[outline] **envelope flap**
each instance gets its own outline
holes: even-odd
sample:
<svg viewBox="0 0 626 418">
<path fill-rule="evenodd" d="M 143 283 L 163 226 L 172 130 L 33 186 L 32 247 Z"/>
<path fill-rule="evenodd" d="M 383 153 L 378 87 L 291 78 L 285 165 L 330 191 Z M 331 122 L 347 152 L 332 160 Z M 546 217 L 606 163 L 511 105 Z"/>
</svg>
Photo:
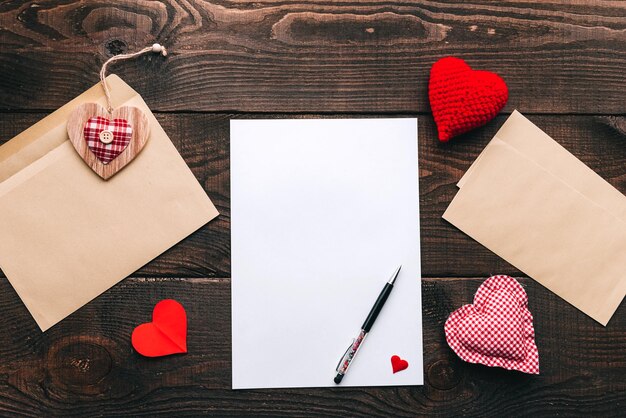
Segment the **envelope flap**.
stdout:
<svg viewBox="0 0 626 418">
<path fill-rule="evenodd" d="M 85 92 L 21 133 L 0 147 L 0 182 L 2 182 L 45 155 L 68 139 L 66 128 L 66 123 L 69 115 L 78 105 L 89 102 L 95 102 L 103 105 L 107 102 L 100 82 Z M 139 94 L 121 79 L 117 75 L 111 74 L 106 79 L 110 89 L 115 93 L 111 96 L 113 107 L 118 107 Z"/>
<path fill-rule="evenodd" d="M 626 251 L 626 225 L 603 207 L 592 201 L 502 140 L 496 137 L 485 152 L 482 163 L 476 167 L 473 174 L 459 191 L 443 215 L 445 219 L 507 261 L 600 323 L 606 325 L 626 294 L 626 259 L 622 256 Z"/>
<path fill-rule="evenodd" d="M 480 166 L 493 163 L 493 159 L 487 156 L 496 154 L 489 152 L 496 140 L 500 140 L 508 145 L 595 203 L 603 207 L 613 215 L 626 223 L 626 199 L 624 195 L 524 116 L 519 111 L 514 111 L 491 141 L 456 185 L 460 188 L 464 187 L 468 180 Z"/>
<path fill-rule="evenodd" d="M 551 138 L 535 125 L 527 119 L 518 111 L 514 110 L 508 119 L 504 123 L 494 136 L 497 137 L 506 142 L 510 140 L 515 143 L 516 135 L 525 138 L 529 135 L 540 136 L 544 135 L 551 140 Z M 481 163 L 480 161 L 486 153 L 487 149 L 491 144 L 491 141 L 477 158 L 458 182 L 457 187 L 462 188 L 476 167 Z"/>
</svg>

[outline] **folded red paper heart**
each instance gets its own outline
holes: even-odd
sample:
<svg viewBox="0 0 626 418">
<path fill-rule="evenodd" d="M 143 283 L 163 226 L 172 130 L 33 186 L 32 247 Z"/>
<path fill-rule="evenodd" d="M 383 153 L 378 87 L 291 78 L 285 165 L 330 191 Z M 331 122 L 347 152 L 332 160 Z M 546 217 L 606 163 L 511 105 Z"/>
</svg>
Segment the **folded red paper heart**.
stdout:
<svg viewBox="0 0 626 418">
<path fill-rule="evenodd" d="M 463 306 L 452 313 L 445 323 L 445 333 L 448 344 L 459 357 L 467 362 L 519 371 L 531 374 L 539 374 L 539 358 L 534 336 L 533 317 L 527 307 L 528 303 L 527 295 L 522 286 L 512 277 L 501 275 L 490 277 L 480 286 L 475 295 L 473 304 Z"/>
<path fill-rule="evenodd" d="M 394 354 L 391 358 L 392 369 L 394 374 L 400 371 L 407 369 L 409 365 L 407 361 L 402 359 L 398 356 Z"/>
<path fill-rule="evenodd" d="M 446 142 L 456 136 L 483 125 L 493 119 L 504 106 L 508 99 L 508 88 L 503 79 L 496 74 L 486 71 L 474 71 L 461 58 L 447 57 L 439 60 L 431 68 L 429 83 L 429 100 L 434 119 L 437 126 L 439 141 Z"/>
<path fill-rule="evenodd" d="M 152 322 L 139 325 L 134 330 L 131 338 L 133 347 L 140 354 L 149 357 L 156 357 L 187 352 L 187 344 L 186 340 L 187 332 L 187 320 L 186 313 L 183 306 L 175 300 L 167 299 L 159 302 L 153 309 L 153 318 Z"/>
</svg>

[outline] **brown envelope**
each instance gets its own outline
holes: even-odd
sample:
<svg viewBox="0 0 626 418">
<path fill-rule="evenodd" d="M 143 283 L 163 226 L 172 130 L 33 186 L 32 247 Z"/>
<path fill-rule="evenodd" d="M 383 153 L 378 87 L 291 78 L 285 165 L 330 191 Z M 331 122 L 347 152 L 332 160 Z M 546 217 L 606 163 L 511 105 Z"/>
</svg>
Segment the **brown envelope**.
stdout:
<svg viewBox="0 0 626 418">
<path fill-rule="evenodd" d="M 112 74 L 106 79 L 111 87 L 113 107 L 127 105 L 141 108 L 149 119 L 150 135 L 146 146 L 136 159 L 110 180 L 104 181 L 83 162 L 68 140 L 66 129 L 66 119 L 75 106 L 87 102 L 97 102 L 104 105 L 104 95 L 100 85 L 95 86 L 7 143 L 0 148 L 0 237 L 0 266 L 41 329 L 46 330 L 144 265 L 218 215 L 216 209 L 141 97 L 118 77 Z"/>
<path fill-rule="evenodd" d="M 626 197 L 596 173 L 521 114 L 516 109 L 494 136 L 498 138 L 572 187 L 588 198 L 604 208 L 609 212 L 626 222 Z M 456 185 L 461 188 L 472 174 L 475 168 L 484 163 L 483 156 L 492 145 L 489 144 Z"/>
<path fill-rule="evenodd" d="M 472 168 L 471 175 L 466 176 L 460 190 L 444 214 L 444 218 L 482 244 L 600 323 L 606 325 L 626 294 L 626 224 L 596 202 L 606 198 L 604 193 L 594 195 L 596 201 L 591 199 L 496 136 Z M 583 188 L 594 181 L 583 177 L 576 185 Z M 571 175 L 559 172 L 562 178 Z"/>
</svg>

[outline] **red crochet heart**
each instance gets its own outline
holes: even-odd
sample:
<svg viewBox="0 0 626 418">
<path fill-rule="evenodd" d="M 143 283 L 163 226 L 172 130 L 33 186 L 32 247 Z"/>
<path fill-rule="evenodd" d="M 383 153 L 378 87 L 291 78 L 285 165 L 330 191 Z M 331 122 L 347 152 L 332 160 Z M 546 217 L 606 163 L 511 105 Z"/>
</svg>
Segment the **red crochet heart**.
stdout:
<svg viewBox="0 0 626 418">
<path fill-rule="evenodd" d="M 446 321 L 445 328 L 446 339 L 449 345 L 460 358 L 468 362 L 482 364 L 493 367 L 500 367 L 511 370 L 516 370 L 531 374 L 539 374 L 539 357 L 534 338 L 533 318 L 527 307 L 527 296 L 522 286 L 510 276 L 492 276 L 483 283 L 476 292 L 473 305 L 465 305 L 453 312 Z"/>
<path fill-rule="evenodd" d="M 133 346 L 138 353 L 148 357 L 155 357 L 179 353 L 187 353 L 187 347 L 186 339 L 187 331 L 187 320 L 186 313 L 182 305 L 175 300 L 167 299 L 160 302 L 153 308 L 153 322 L 142 324 L 136 327 L 133 332 L 131 337 Z"/>
<path fill-rule="evenodd" d="M 88 119 L 84 127 L 84 137 L 89 148 L 102 163 L 106 165 L 114 159 L 126 149 L 132 137 L 132 127 L 125 119 L 117 118 L 112 121 L 99 115 Z M 101 132 L 108 131 L 112 137 L 112 141 L 106 143 L 101 140 Z"/>
<path fill-rule="evenodd" d="M 398 356 L 394 354 L 391 358 L 392 369 L 394 374 L 400 371 L 407 369 L 409 365 L 407 361 L 402 359 Z"/>
<path fill-rule="evenodd" d="M 434 119 L 438 129 L 439 141 L 446 142 L 456 136 L 483 125 L 493 119 L 504 106 L 508 99 L 508 88 L 502 78 L 496 74 L 486 71 L 474 71 L 461 58 L 447 57 L 436 62 L 431 68 L 429 84 L 429 99 Z"/>
</svg>

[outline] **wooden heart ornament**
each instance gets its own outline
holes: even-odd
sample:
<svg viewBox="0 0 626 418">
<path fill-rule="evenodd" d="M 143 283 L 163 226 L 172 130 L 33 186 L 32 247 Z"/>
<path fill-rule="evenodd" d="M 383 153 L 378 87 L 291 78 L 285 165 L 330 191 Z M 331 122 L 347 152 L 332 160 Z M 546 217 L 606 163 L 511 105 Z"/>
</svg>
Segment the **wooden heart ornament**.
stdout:
<svg viewBox="0 0 626 418">
<path fill-rule="evenodd" d="M 154 308 L 152 322 L 139 325 L 134 330 L 131 337 L 133 347 L 139 354 L 149 357 L 156 357 L 187 352 L 187 317 L 184 307 L 178 302 L 172 299 L 161 300 Z"/>
<path fill-rule="evenodd" d="M 118 172 L 134 159 L 143 148 L 148 138 L 149 131 L 147 118 L 139 108 L 126 106 L 118 108 L 109 113 L 105 108 L 96 103 L 86 103 L 79 106 L 71 113 L 67 123 L 67 129 L 69 138 L 79 155 L 100 177 L 107 180 Z"/>
<path fill-rule="evenodd" d="M 521 285 L 512 277 L 500 275 L 490 277 L 480 286 L 475 295 L 473 304 L 463 306 L 452 313 L 447 320 L 444 327 L 447 342 L 454 352 L 462 359 L 471 363 L 478 363 L 493 367 L 499 367 L 531 374 L 539 374 L 539 357 L 534 336 L 533 317 L 527 307 L 528 301 L 526 293 Z"/>
</svg>

